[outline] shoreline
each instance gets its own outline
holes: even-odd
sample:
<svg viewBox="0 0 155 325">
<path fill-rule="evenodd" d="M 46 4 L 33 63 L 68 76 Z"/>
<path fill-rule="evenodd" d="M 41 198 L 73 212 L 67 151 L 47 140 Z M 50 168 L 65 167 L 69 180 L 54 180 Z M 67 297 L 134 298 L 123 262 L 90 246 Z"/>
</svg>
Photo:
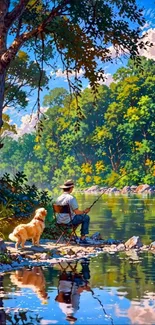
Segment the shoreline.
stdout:
<svg viewBox="0 0 155 325">
<path fill-rule="evenodd" d="M 147 194 L 155 194 L 155 185 L 151 186 L 147 184 L 140 184 L 142 185 L 137 185 L 125 186 L 121 189 L 122 188 L 112 187 L 102 187 L 98 185 L 94 185 L 83 190 L 77 190 L 77 193 L 88 194 L 105 194 L 112 195 L 110 194 L 119 195 L 137 195 L 142 194 L 140 195 Z"/>
<path fill-rule="evenodd" d="M 9 272 L 25 267 L 44 266 L 48 267 L 60 263 L 71 262 L 94 257 L 102 253 L 110 254 L 114 254 L 124 252 L 134 263 L 138 263 L 139 261 L 138 253 L 142 253 L 146 252 L 155 254 L 155 242 L 150 243 L 150 245 L 143 245 L 140 240 L 139 236 L 133 236 L 128 240 L 124 243 L 120 241 L 117 244 L 115 240 L 106 241 L 102 240 L 95 240 L 92 244 L 85 246 L 74 244 L 67 245 L 63 243 L 56 245 L 55 242 L 47 239 L 42 239 L 40 242 L 40 246 L 32 246 L 31 242 L 27 242 L 24 249 L 15 250 L 15 243 L 1 240 L 1 247 L 3 247 L 3 250 L 1 250 L 1 254 L 5 254 L 10 257 L 9 263 L 0 263 L 0 275 L 4 274 L 5 272 Z"/>
</svg>

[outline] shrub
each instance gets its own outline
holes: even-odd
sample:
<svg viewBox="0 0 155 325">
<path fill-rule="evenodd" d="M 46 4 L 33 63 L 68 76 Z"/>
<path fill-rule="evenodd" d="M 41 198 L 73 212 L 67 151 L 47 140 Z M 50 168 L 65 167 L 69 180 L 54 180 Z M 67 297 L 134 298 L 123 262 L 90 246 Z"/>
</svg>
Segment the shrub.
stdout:
<svg viewBox="0 0 155 325">
<path fill-rule="evenodd" d="M 7 218 L 14 216 L 20 218 L 28 217 L 33 214 L 36 209 L 40 207 L 45 207 L 50 205 L 53 199 L 49 195 L 47 191 L 40 190 L 34 185 L 31 186 L 27 184 L 28 180 L 23 172 L 18 172 L 12 179 L 9 174 L 5 173 L 0 180 L 0 206 L 1 210 L 0 215 L 0 219 Z"/>
</svg>

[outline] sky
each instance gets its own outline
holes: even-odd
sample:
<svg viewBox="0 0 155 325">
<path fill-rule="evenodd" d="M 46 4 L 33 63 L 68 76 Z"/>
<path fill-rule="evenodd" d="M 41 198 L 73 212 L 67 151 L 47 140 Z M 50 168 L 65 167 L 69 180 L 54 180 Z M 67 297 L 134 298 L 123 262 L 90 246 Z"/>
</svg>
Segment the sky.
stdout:
<svg viewBox="0 0 155 325">
<path fill-rule="evenodd" d="M 16 138 L 26 133 L 31 133 L 34 129 L 37 120 L 36 113 L 31 114 L 32 112 L 32 108 L 36 100 L 37 90 L 28 100 L 28 105 L 26 110 L 22 110 L 20 111 L 14 108 L 5 109 L 5 113 L 8 113 L 10 117 L 10 123 L 17 125 L 18 134 Z M 148 34 L 147 39 L 155 44 L 155 0 L 138 0 L 137 3 L 139 6 L 144 8 L 144 15 L 146 22 L 142 29 L 142 33 L 145 33 L 147 31 Z M 52 76 L 52 77 L 49 83 L 49 89 L 53 89 L 57 87 L 63 87 L 68 89 L 68 84 L 67 80 L 66 75 L 63 71 L 61 66 L 61 64 L 55 74 L 51 69 L 52 68 L 46 67 L 46 72 Z M 125 61 L 121 60 L 114 60 L 113 63 L 109 63 L 104 66 L 106 78 L 107 78 L 105 82 L 108 86 L 113 80 L 113 75 L 117 69 L 125 64 Z M 154 46 L 146 51 L 142 50 L 140 54 L 146 56 L 147 58 L 154 59 L 155 57 L 155 46 Z M 44 89 L 41 94 L 41 103 L 43 102 L 43 98 L 48 92 Z M 83 79 L 83 88 L 89 87 L 88 81 Z M 46 113 L 46 108 L 42 104 L 41 111 Z M 79 73 L 82 76 L 83 71 L 81 69 Z"/>
</svg>

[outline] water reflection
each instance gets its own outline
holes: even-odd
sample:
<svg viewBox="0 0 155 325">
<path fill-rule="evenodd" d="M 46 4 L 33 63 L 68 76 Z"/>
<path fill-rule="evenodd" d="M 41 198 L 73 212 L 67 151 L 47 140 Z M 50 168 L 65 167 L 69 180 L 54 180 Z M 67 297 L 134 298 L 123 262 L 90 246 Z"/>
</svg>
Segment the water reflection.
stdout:
<svg viewBox="0 0 155 325">
<path fill-rule="evenodd" d="M 77 272 L 77 262 L 75 265 L 71 265 L 69 262 L 67 266 L 62 265 L 64 264 L 59 264 L 61 269 L 59 276 L 58 293 L 55 299 L 59 304 L 59 307 L 66 316 L 66 320 L 73 324 L 77 319 L 74 315 L 78 310 L 80 307 L 80 294 L 84 291 L 91 291 L 88 280 L 90 279 L 89 260 L 85 260 L 81 262 L 81 268 L 80 272 Z"/>
<path fill-rule="evenodd" d="M 150 242 L 155 240 L 155 225 L 154 221 L 155 215 L 155 197 L 147 196 L 142 196 L 138 197 L 134 195 L 130 197 L 124 196 L 109 196 L 103 195 L 97 203 L 93 207 L 90 212 L 90 234 L 99 231 L 103 239 L 111 238 L 127 240 L 133 235 L 140 236 L 142 242 L 146 244 L 150 244 Z M 89 206 L 93 203 L 97 196 L 91 195 L 83 195 L 79 194 L 78 197 L 79 206 Z"/>
<path fill-rule="evenodd" d="M 92 325 L 96 324 L 103 325 L 141 325 L 145 324 L 150 325 L 155 325 L 155 290 L 154 286 L 155 280 L 155 256 L 150 253 L 136 253 L 131 250 L 128 254 L 122 253 L 112 255 L 108 254 L 102 254 L 89 260 L 83 259 L 77 263 L 61 263 L 53 267 L 36 267 L 29 269 L 26 268 L 6 274 L 1 277 L 0 304 L 0 325 L 28 325 L 32 324 L 49 325 L 56 324 L 61 325 L 74 324 L 79 325 L 83 324 Z M 44 300 L 47 304 L 41 304 Z"/>
<path fill-rule="evenodd" d="M 44 275 L 41 267 L 38 267 L 36 266 L 31 269 L 24 268 L 19 270 L 16 270 L 10 277 L 11 282 L 19 288 L 29 288 L 34 291 L 34 292 L 38 297 L 41 301 L 42 303 L 46 303 L 48 298 L 48 295 L 46 291 L 46 283 Z"/>
<path fill-rule="evenodd" d="M 3 281 L 3 276 L 0 276 L 0 324 L 4 324 L 5 325 L 6 323 L 6 315 L 4 309 L 3 299 L 2 298 L 4 294 Z"/>
<path fill-rule="evenodd" d="M 132 300 L 131 305 L 127 311 L 127 316 L 128 316 L 130 320 L 130 324 L 137 325 L 142 325 L 155 324 L 155 295 L 151 293 L 148 293 L 148 297 L 147 295 L 146 299 L 142 299 L 139 304 L 135 301 L 133 301 Z M 118 308 L 120 307 L 116 308 L 116 313 L 117 317 L 122 318 L 123 314 L 122 310 L 121 310 Z"/>
</svg>

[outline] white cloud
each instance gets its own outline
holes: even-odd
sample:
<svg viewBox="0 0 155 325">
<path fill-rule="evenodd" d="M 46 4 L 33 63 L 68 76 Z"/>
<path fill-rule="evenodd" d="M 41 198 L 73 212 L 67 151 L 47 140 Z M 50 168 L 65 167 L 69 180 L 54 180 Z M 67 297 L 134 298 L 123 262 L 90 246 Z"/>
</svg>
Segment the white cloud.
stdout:
<svg viewBox="0 0 155 325">
<path fill-rule="evenodd" d="M 107 49 L 109 49 L 112 60 L 113 59 L 117 57 L 118 57 L 118 53 L 117 53 L 115 48 L 112 46 L 111 46 Z M 121 56 L 121 53 L 120 54 Z"/>
<path fill-rule="evenodd" d="M 152 23 L 147 21 L 141 28 L 141 30 L 148 29 L 150 26 L 151 24 Z"/>
<path fill-rule="evenodd" d="M 104 76 L 105 79 L 104 80 L 100 80 L 98 83 L 101 85 L 105 85 L 109 86 L 113 81 L 113 75 L 109 73 L 105 73 Z M 87 87 L 90 88 L 90 84 L 89 83 Z"/>
<path fill-rule="evenodd" d="M 25 115 L 21 117 L 21 122 L 20 126 L 17 126 L 17 134 L 13 134 L 9 136 L 11 136 L 15 139 L 17 139 L 23 135 L 25 134 L 29 134 L 35 131 L 35 127 L 38 121 L 37 112 L 30 114 L 25 114 Z M 45 113 L 46 112 L 48 108 L 43 107 L 40 109 L 41 113 Z M 40 115 L 41 117 L 41 114 Z"/>
<path fill-rule="evenodd" d="M 150 28 L 152 29 L 146 30 L 148 31 L 142 34 L 145 35 L 146 33 L 146 36 L 144 36 L 144 42 L 147 41 L 151 42 L 152 44 L 153 42 L 153 46 L 152 47 L 148 47 L 147 50 L 142 49 L 141 48 L 139 52 L 141 56 L 145 56 L 146 58 L 155 60 L 155 29 L 154 29 Z"/>
<path fill-rule="evenodd" d="M 98 83 L 100 84 L 104 84 L 108 86 L 113 82 L 113 75 L 109 73 L 106 73 L 105 76 L 105 81 L 102 80 Z"/>
<path fill-rule="evenodd" d="M 115 59 L 119 58 L 123 55 L 125 54 L 123 53 L 128 54 L 128 52 L 126 49 L 125 52 L 123 51 L 124 50 L 118 47 L 120 46 L 117 47 L 116 45 L 115 49 L 113 45 L 112 45 L 107 49 L 109 49 L 111 58 L 114 59 Z"/>
<path fill-rule="evenodd" d="M 8 114 L 8 112 L 10 109 L 10 107 L 6 106 L 3 108 L 3 113 Z"/>
<path fill-rule="evenodd" d="M 116 305 L 115 307 L 115 311 L 117 318 L 118 316 L 121 321 L 121 317 L 127 316 L 130 320 L 130 324 L 144 325 L 145 324 L 154 324 L 155 322 L 155 308 L 154 293 L 148 292 L 148 297 L 140 300 L 139 302 L 137 301 L 131 301 L 129 308 L 125 309 L 127 310 L 120 309 L 119 305 Z"/>
<path fill-rule="evenodd" d="M 109 85 L 113 80 L 112 75 L 109 73 L 105 73 L 105 79 L 104 81 L 102 80 L 99 81 L 99 84 L 104 84 Z M 56 73 L 55 74 L 58 79 L 58 77 L 60 78 L 64 78 L 66 82 L 67 80 L 66 73 L 66 69 L 64 72 L 62 69 L 58 69 Z M 82 69 L 80 69 L 77 75 L 78 77 L 83 76 L 84 72 L 84 70 Z M 75 74 L 74 71 L 72 71 L 69 73 L 69 77 L 71 78 L 74 77 Z M 88 86 L 89 88 L 89 85 Z"/>
<path fill-rule="evenodd" d="M 52 75 L 56 76 L 56 78 L 63 78 L 65 82 L 66 80 L 67 82 L 67 72 L 65 69 L 64 72 L 61 68 L 59 69 L 55 72 L 51 72 L 51 76 Z M 72 71 L 68 73 L 69 78 L 71 78 L 75 77 L 75 72 L 74 70 L 70 70 Z M 83 76 L 84 72 L 85 71 L 81 68 L 77 74 L 77 77 Z"/>
<path fill-rule="evenodd" d="M 8 106 L 5 106 L 3 109 L 3 113 L 9 114 L 8 115 L 12 113 L 13 114 L 18 111 L 17 110 L 15 107 Z"/>
<path fill-rule="evenodd" d="M 154 59 L 155 61 L 155 28 L 151 28 L 144 31 L 143 31 L 142 35 L 144 36 L 143 41 L 145 42 L 147 41 L 154 44 L 153 45 L 152 47 L 147 46 L 147 50 L 143 49 L 139 49 L 139 54 L 142 56 L 144 56 L 149 59 Z M 120 57 L 123 55 L 123 51 L 119 51 L 119 53 L 118 54 L 113 46 L 110 46 L 109 48 L 111 55 L 112 59 L 114 59 Z M 147 23 L 142 27 L 142 31 L 150 26 L 149 23 Z M 127 55 L 127 52 L 126 53 Z"/>
</svg>

